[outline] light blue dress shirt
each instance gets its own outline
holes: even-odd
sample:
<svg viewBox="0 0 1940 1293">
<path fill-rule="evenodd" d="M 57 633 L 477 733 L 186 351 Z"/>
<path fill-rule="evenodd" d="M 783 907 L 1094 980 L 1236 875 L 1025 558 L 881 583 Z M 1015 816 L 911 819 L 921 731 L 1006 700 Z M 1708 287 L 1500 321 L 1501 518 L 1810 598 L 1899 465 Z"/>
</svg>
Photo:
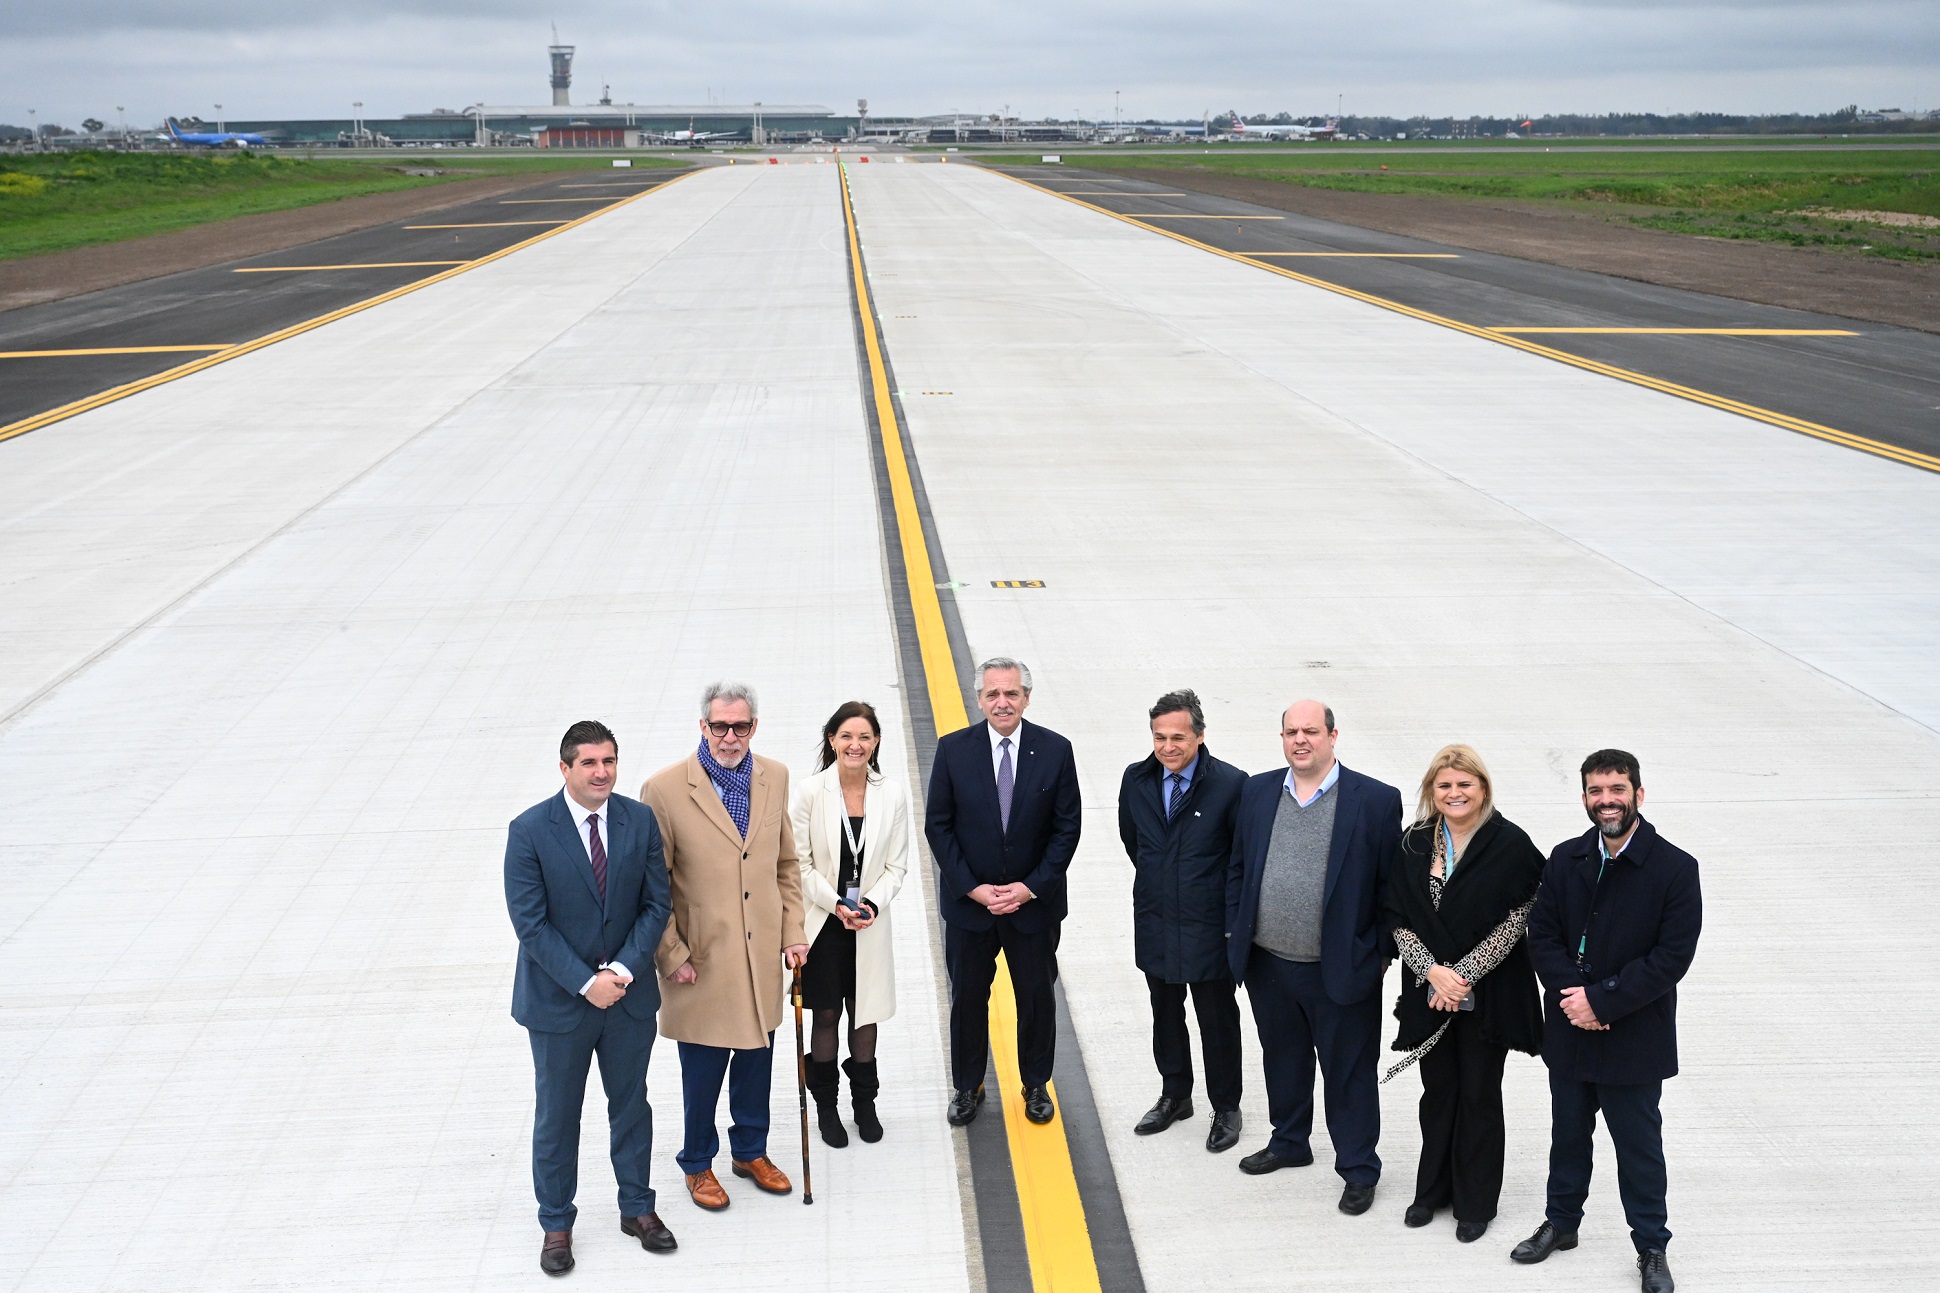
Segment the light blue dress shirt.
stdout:
<svg viewBox="0 0 1940 1293">
<path fill-rule="evenodd" d="M 1286 792 L 1294 797 L 1301 807 L 1308 807 L 1335 786 L 1339 777 L 1341 766 L 1336 758 L 1318 790 L 1308 799 L 1302 801 L 1296 788 L 1291 767 L 1288 771 L 1284 783 Z"/>
</svg>

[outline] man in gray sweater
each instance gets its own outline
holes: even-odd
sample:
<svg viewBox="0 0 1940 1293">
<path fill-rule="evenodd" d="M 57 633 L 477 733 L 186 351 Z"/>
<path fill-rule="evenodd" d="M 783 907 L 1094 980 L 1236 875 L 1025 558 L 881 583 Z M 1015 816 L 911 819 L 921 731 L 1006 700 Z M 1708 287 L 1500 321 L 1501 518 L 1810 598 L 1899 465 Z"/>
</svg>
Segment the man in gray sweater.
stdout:
<svg viewBox="0 0 1940 1293">
<path fill-rule="evenodd" d="M 1342 767 L 1333 755 L 1338 734 L 1331 708 L 1310 699 L 1287 707 L 1280 724 L 1287 769 L 1253 776 L 1242 791 L 1228 877 L 1227 946 L 1230 969 L 1246 986 L 1261 1044 L 1273 1135 L 1267 1147 L 1241 1161 L 1241 1169 L 1253 1175 L 1314 1162 L 1310 1143 L 1316 1058 L 1324 1075 L 1326 1124 L 1344 1186 L 1340 1210 L 1358 1216 L 1370 1207 L 1380 1172 L 1377 1067 L 1381 1033 L 1380 988 L 1393 948 L 1379 917 L 1380 874 L 1400 843 L 1401 797 L 1395 788 Z"/>
</svg>

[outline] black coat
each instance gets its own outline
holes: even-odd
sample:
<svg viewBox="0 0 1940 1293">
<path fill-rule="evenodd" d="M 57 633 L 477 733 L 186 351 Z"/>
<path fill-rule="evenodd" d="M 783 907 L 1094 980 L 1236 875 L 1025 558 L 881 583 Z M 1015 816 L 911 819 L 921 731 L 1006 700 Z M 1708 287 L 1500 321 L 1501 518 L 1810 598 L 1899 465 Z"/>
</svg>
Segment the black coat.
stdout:
<svg viewBox="0 0 1940 1293">
<path fill-rule="evenodd" d="M 1418 824 L 1405 832 L 1384 880 L 1383 901 L 1391 929 L 1409 929 L 1439 963 L 1450 965 L 1464 957 L 1537 892 L 1544 865 L 1544 857 L 1522 829 L 1497 813 L 1477 829 L 1444 889 L 1438 911 L 1428 890 L 1437 826 Z M 1473 985 L 1474 1010 L 1453 1016 L 1457 1027 L 1479 1029 L 1482 1037 L 1493 1044 L 1532 1055 L 1540 1053 L 1543 1014 L 1526 940 L 1519 939 L 1507 958 Z M 1400 1027 L 1392 1049 L 1409 1052 L 1433 1035 L 1452 1015 L 1429 1008 L 1426 983 L 1417 987 L 1414 973 L 1404 968 L 1402 989 L 1393 1013 Z"/>
<path fill-rule="evenodd" d="M 1035 896 L 1010 918 L 1019 931 L 1037 932 L 1053 928 L 1066 915 L 1066 874 L 1079 841 L 1082 822 L 1080 792 L 1070 741 L 1053 731 L 1027 721 L 1018 728 L 1011 814 L 1007 830 L 1000 815 L 987 721 L 944 736 L 937 742 L 926 808 L 925 833 L 940 871 L 940 913 L 945 923 L 968 930 L 988 930 L 996 919 L 967 893 L 978 885 L 1023 882 Z"/>
<path fill-rule="evenodd" d="M 1338 795 L 1323 896 L 1321 972 L 1328 998 L 1343 1006 L 1363 1001 L 1379 991 L 1386 962 L 1395 952 L 1379 907 L 1380 877 L 1398 846 L 1402 802 L 1397 788 L 1342 767 L 1333 793 Z M 1287 771 L 1283 768 L 1250 777 L 1242 789 L 1227 884 L 1227 939 L 1229 966 L 1236 980 L 1242 981 L 1251 951 L 1263 871 Z"/>
<path fill-rule="evenodd" d="M 1118 798 L 1119 833 L 1135 870 L 1133 889 L 1135 960 L 1140 969 L 1171 984 L 1230 978 L 1224 939 L 1227 871 L 1240 792 L 1247 779 L 1244 771 L 1217 759 L 1202 745 L 1191 781 L 1175 814 L 1168 820 L 1163 806 L 1165 768 L 1154 755 L 1126 768 Z"/>
<path fill-rule="evenodd" d="M 1557 846 L 1550 856 L 1530 923 L 1529 940 L 1532 959 L 1545 989 L 1544 1061 L 1558 1075 L 1585 1082 L 1642 1083 L 1673 1077 L 1678 1071 L 1675 1018 L 1677 985 L 1692 963 L 1701 929 L 1701 899 L 1697 860 L 1660 837 L 1648 821 L 1640 821 L 1628 847 L 1606 868 L 1599 888 L 1600 849 L 1595 829 Z M 1609 1031 L 1579 1029 L 1569 1022 L 1559 1005 L 1561 989 L 1587 985 L 1587 1003 Z M 1585 944 L 1585 966 L 1578 968 L 1579 939 Z"/>
</svg>

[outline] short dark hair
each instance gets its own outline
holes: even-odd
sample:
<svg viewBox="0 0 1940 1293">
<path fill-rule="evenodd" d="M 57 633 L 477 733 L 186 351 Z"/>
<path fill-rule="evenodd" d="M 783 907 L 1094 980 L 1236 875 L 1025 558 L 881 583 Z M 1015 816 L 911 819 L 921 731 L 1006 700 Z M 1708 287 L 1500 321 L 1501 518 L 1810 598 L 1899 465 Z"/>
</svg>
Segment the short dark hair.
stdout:
<svg viewBox="0 0 1940 1293">
<path fill-rule="evenodd" d="M 1640 764 L 1636 756 L 1620 749 L 1607 748 L 1598 750 L 1586 757 L 1581 766 L 1580 773 L 1583 787 L 1587 788 L 1587 777 L 1593 773 L 1621 773 L 1628 777 L 1633 790 L 1642 788 Z"/>
<path fill-rule="evenodd" d="M 867 722 L 878 740 L 878 748 L 870 754 L 869 766 L 872 771 L 879 772 L 881 725 L 875 708 L 866 701 L 854 700 L 841 704 L 823 726 L 816 771 L 824 770 L 834 764 L 835 758 L 832 742 L 844 724 L 850 719 L 861 718 Z"/>
<path fill-rule="evenodd" d="M 579 748 L 584 745 L 613 744 L 617 756 L 618 749 L 617 738 L 607 726 L 596 720 L 582 720 L 571 725 L 562 738 L 560 748 L 560 762 L 570 765 L 575 762 Z"/>
<path fill-rule="evenodd" d="M 1162 695 L 1149 711 L 1149 719 L 1155 721 L 1162 716 L 1174 712 L 1185 712 L 1189 714 L 1194 734 L 1204 735 L 1205 723 L 1201 702 L 1192 689 L 1180 689 Z"/>
</svg>

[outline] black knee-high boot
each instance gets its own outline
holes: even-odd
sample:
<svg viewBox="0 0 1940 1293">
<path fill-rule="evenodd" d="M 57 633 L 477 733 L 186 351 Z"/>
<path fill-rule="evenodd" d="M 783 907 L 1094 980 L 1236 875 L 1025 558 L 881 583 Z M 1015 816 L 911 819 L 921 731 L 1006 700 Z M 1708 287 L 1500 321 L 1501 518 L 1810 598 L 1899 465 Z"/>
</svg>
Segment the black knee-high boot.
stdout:
<svg viewBox="0 0 1940 1293">
<path fill-rule="evenodd" d="M 883 1137 L 883 1128 L 876 1113 L 875 1102 L 880 1088 L 876 1060 L 862 1061 L 851 1058 L 843 1062 L 842 1067 L 849 1077 L 854 1115 L 860 1137 L 864 1142 L 875 1143 Z"/>
<path fill-rule="evenodd" d="M 807 1062 L 807 1087 L 816 1105 L 818 1126 L 824 1143 L 832 1147 L 847 1147 L 850 1137 L 840 1118 L 837 1104 L 840 1086 L 840 1073 L 835 1060 L 821 1061 L 810 1058 Z"/>
</svg>

